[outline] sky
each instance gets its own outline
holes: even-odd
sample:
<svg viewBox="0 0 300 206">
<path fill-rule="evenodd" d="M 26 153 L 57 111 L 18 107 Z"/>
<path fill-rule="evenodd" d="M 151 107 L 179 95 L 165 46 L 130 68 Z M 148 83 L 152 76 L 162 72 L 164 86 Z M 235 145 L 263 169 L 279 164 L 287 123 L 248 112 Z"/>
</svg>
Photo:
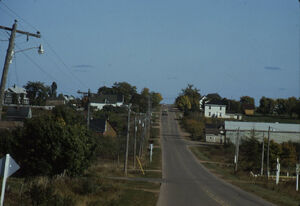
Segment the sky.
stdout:
<svg viewBox="0 0 300 206">
<path fill-rule="evenodd" d="M 150 0 L 49 0 L 0 0 L 0 25 L 10 27 L 16 18 L 18 22 L 18 29 L 34 33 L 38 30 L 43 35 L 41 39 L 30 37 L 28 42 L 25 35 L 17 34 L 14 59 L 9 68 L 7 87 L 14 85 L 23 86 L 29 81 L 40 81 L 50 86 L 54 80 L 58 86 L 58 92 L 71 95 L 77 95 L 77 90 L 97 92 L 99 87 L 110 86 L 115 82 L 127 82 L 137 87 L 138 93 L 145 87 L 162 94 L 165 103 L 171 103 L 188 84 L 192 84 L 199 89 L 201 94 L 218 93 L 223 97 L 235 99 L 245 95 L 254 97 L 257 105 L 262 96 L 274 98 L 286 98 L 292 96 L 300 97 L 300 71 L 299 67 L 300 57 L 300 12 L 298 0 Z M 8 32 L 0 30 L 0 65 L 3 65 L 8 44 Z M 16 51 L 37 46 L 43 44 L 45 52 L 42 56 L 34 49 L 22 52 Z"/>
</svg>

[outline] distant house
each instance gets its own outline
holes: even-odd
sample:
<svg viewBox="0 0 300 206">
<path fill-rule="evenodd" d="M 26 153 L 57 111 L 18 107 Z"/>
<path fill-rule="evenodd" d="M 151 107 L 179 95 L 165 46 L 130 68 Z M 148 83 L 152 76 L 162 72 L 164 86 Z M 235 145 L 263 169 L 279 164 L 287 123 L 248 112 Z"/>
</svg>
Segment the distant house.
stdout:
<svg viewBox="0 0 300 206">
<path fill-rule="evenodd" d="M 98 110 L 102 110 L 104 106 L 109 105 L 117 107 L 118 106 L 122 106 L 124 103 L 124 96 L 122 95 L 101 95 L 99 96 L 95 96 L 91 97 L 90 101 L 90 105 L 91 107 L 95 107 Z"/>
<path fill-rule="evenodd" d="M 15 84 L 14 86 L 9 88 L 5 90 L 4 99 L 4 104 L 15 104 L 28 105 L 29 103 L 29 98 L 27 98 L 27 93 L 25 88 L 17 87 Z"/>
<path fill-rule="evenodd" d="M 30 107 L 7 107 L 6 116 L 6 120 L 11 121 L 23 121 L 23 120 L 32 118 L 32 112 Z"/>
<path fill-rule="evenodd" d="M 226 113 L 226 104 L 219 100 L 212 100 L 206 103 L 205 102 L 205 106 L 204 113 L 205 117 L 212 118 L 217 118 L 232 119 L 236 119 L 240 120 L 242 119 L 242 115 L 238 114 L 228 113 Z"/>
<path fill-rule="evenodd" d="M 223 144 L 225 139 L 224 127 L 220 125 L 210 124 L 206 124 L 205 127 L 205 140 L 206 142 L 217 143 Z"/>
<path fill-rule="evenodd" d="M 107 136 L 116 137 L 117 135 L 116 131 L 113 128 L 109 123 L 107 119 L 93 119 L 91 120 L 90 121 L 90 129 L 94 131 L 98 134 L 105 136 Z"/>
<path fill-rule="evenodd" d="M 242 107 L 245 115 L 254 115 L 255 106 L 251 104 L 243 104 Z"/>
<path fill-rule="evenodd" d="M 212 117 L 221 118 L 225 118 L 226 114 L 226 106 L 222 101 L 212 100 L 205 104 L 205 109 L 204 111 L 205 117 Z"/>
<path fill-rule="evenodd" d="M 56 97 L 51 97 L 46 100 L 46 105 L 49 106 L 53 106 L 64 105 L 66 104 L 66 100 L 63 96 L 60 96 Z"/>
</svg>

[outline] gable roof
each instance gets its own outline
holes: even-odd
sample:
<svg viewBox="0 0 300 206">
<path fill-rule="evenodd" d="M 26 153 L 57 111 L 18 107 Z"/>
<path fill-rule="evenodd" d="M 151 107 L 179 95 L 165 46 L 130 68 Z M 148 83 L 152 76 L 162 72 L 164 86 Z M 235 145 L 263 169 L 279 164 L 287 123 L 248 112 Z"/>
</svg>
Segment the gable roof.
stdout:
<svg viewBox="0 0 300 206">
<path fill-rule="evenodd" d="M 8 107 L 7 110 L 6 115 L 6 119 L 12 121 L 22 121 L 28 118 L 31 118 L 32 116 L 31 108 L 29 107 Z"/>
<path fill-rule="evenodd" d="M 123 95 L 99 95 L 101 96 L 97 96 L 91 97 L 90 102 L 93 103 L 103 103 L 110 104 L 123 103 Z"/>
<path fill-rule="evenodd" d="M 209 101 L 205 104 L 208 105 L 219 105 L 226 106 L 226 105 L 223 101 L 219 100 L 216 100 L 214 99 Z"/>
<path fill-rule="evenodd" d="M 90 120 L 90 126 L 89 124 L 90 129 L 96 132 L 100 133 L 104 133 L 106 129 L 106 125 L 107 121 L 106 119 L 102 119 L 98 118 L 100 119 L 94 119 Z"/>
<path fill-rule="evenodd" d="M 18 94 L 27 94 L 26 89 L 25 88 L 17 87 L 15 84 L 14 86 L 9 88 L 4 91 L 9 92 L 10 92 Z"/>
</svg>

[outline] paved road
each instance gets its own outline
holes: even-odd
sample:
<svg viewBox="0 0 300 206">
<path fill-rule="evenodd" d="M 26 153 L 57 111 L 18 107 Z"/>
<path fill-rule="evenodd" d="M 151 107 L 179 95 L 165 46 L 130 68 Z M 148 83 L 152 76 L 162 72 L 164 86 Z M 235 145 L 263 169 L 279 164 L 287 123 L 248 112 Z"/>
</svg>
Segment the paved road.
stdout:
<svg viewBox="0 0 300 206">
<path fill-rule="evenodd" d="M 157 205 L 160 206 L 195 206 L 193 205 L 202 206 L 228 205 L 239 206 L 244 206 L 273 205 L 260 198 L 244 191 L 221 180 L 213 175 L 202 166 L 195 158 L 188 148 L 186 141 L 182 139 L 177 123 L 175 119 L 175 114 L 169 110 L 168 116 L 162 116 L 162 125 L 161 129 L 163 153 L 163 174 L 164 182 L 161 187 L 159 199 Z"/>
</svg>

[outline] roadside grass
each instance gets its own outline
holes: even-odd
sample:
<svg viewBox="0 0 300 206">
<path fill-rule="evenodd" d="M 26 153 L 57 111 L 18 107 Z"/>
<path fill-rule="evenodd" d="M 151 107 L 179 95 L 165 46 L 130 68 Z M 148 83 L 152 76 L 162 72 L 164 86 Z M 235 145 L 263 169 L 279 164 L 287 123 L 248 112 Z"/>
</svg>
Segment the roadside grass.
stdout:
<svg viewBox="0 0 300 206">
<path fill-rule="evenodd" d="M 208 146 L 202 147 L 193 147 L 189 148 L 200 161 L 212 161 L 201 163 L 217 176 L 232 184 L 236 185 L 242 189 L 255 194 L 265 199 L 278 205 L 287 206 L 298 206 L 300 202 L 300 197 L 299 192 L 295 192 L 295 180 L 287 181 L 286 182 L 280 181 L 279 185 L 276 185 L 274 180 L 267 181 L 265 177 L 257 177 L 255 178 L 250 176 L 249 173 L 240 171 L 235 174 L 233 168 L 233 164 L 223 164 L 226 163 L 232 162 L 232 155 L 225 155 L 226 149 L 216 152 L 218 147 L 219 146 Z M 214 162 L 221 162 L 219 164 Z"/>
</svg>

